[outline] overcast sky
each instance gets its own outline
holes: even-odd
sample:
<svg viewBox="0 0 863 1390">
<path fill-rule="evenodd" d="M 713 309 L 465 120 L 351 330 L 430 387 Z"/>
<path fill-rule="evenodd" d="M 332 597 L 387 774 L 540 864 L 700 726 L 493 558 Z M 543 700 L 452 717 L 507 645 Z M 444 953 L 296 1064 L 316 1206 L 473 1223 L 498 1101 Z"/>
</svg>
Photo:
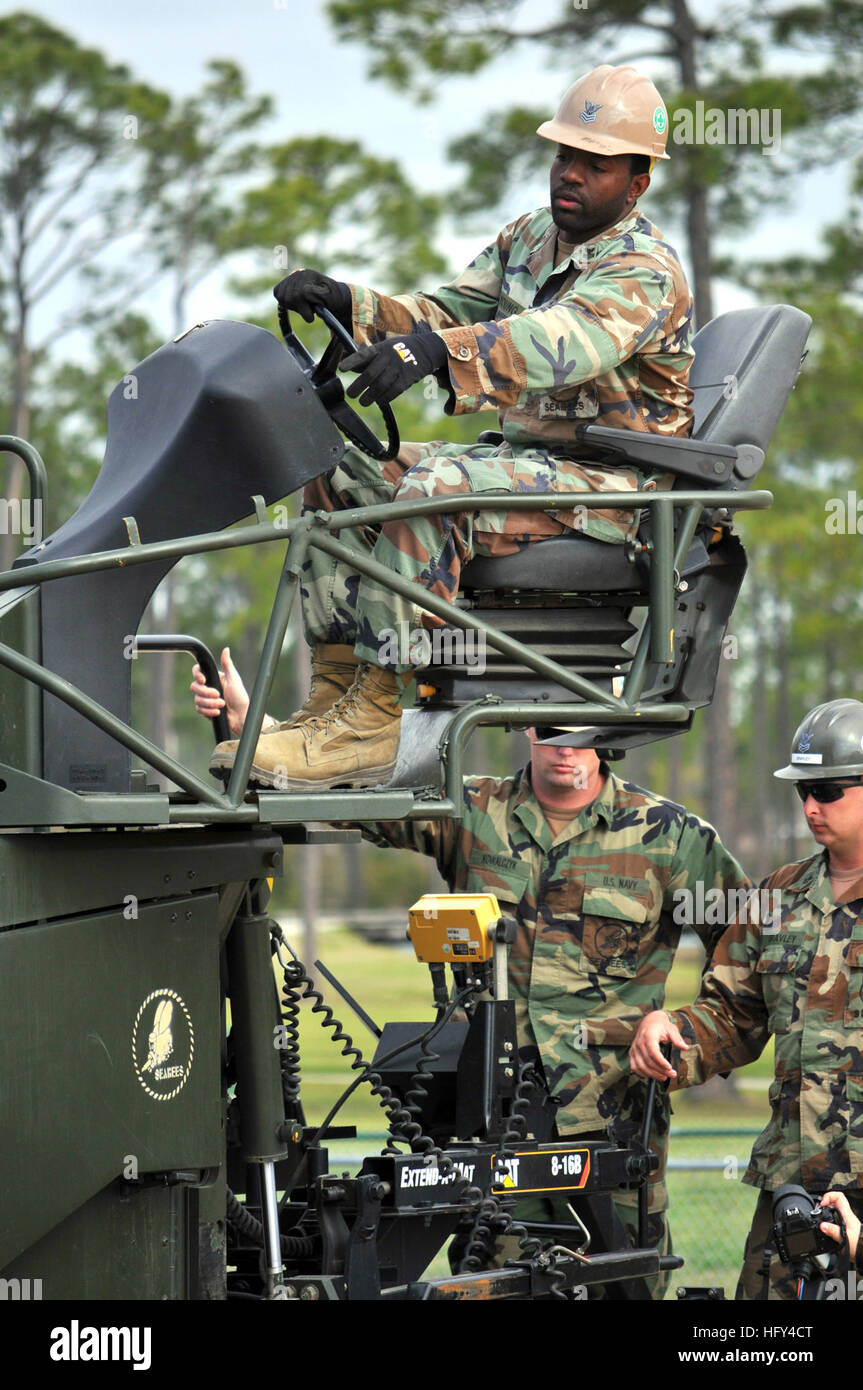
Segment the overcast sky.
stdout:
<svg viewBox="0 0 863 1390">
<path fill-rule="evenodd" d="M 179 94 L 191 93 L 201 85 L 207 59 L 230 56 L 244 68 L 252 91 L 271 93 L 277 100 L 278 116 L 265 133 L 273 141 L 325 132 L 361 140 L 373 153 L 397 157 L 416 186 L 438 190 L 453 182 L 445 154 L 446 142 L 479 124 L 484 111 L 514 102 L 554 109 L 564 88 L 580 74 L 548 69 L 545 51 L 522 49 L 499 62 L 495 71 L 442 83 L 439 100 L 431 107 L 417 108 L 413 101 L 367 79 L 367 51 L 335 42 L 325 16 L 323 0 L 76 0 L 73 5 L 57 0 L 11 5 L 0 2 L 0 13 L 26 8 L 115 60 L 128 64 L 138 77 Z M 806 179 L 792 208 L 762 216 L 735 249 L 745 246 L 756 257 L 816 246 L 819 226 L 835 220 L 844 202 L 843 176 L 835 170 Z M 445 248 L 455 265 L 465 262 L 496 234 L 502 218 L 491 213 L 487 237 L 452 236 Z M 194 316 L 213 317 L 225 312 L 216 276 L 200 286 L 191 303 Z M 542 202 L 541 190 L 513 189 L 510 217 Z M 733 287 L 722 287 L 717 300 L 720 311 L 747 302 Z M 558 7 L 553 0 L 530 0 L 529 13 L 533 23 Z M 711 0 L 696 7 L 716 9 Z"/>
</svg>

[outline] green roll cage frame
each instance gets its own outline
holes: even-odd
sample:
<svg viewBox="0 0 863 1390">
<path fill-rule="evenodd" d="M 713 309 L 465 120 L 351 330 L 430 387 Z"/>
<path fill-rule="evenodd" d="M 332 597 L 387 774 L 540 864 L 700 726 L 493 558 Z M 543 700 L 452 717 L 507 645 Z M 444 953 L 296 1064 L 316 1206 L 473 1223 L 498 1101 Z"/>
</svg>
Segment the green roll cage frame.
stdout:
<svg viewBox="0 0 863 1390">
<path fill-rule="evenodd" d="M 62 825 L 67 827 L 212 823 L 287 825 L 316 821 L 360 821 L 460 818 L 463 750 L 469 733 L 478 725 L 530 726 L 537 718 L 536 701 L 506 701 L 489 694 L 455 711 L 438 747 L 444 770 L 443 788 L 402 788 L 320 792 L 258 791 L 248 800 L 251 765 L 307 551 L 315 546 L 455 627 L 480 632 L 491 647 L 582 698 L 578 704 L 542 702 L 543 724 L 570 723 L 576 709 L 579 723 L 632 725 L 645 718 L 670 725 L 687 722 L 690 711 L 681 703 L 641 700 L 648 662 L 670 663 L 676 580 L 704 509 L 763 510 L 773 503 L 770 491 L 684 490 L 638 493 L 638 506 L 652 511 L 652 552 L 648 611 L 621 694 L 616 696 L 426 590 L 418 602 L 418 587 L 337 539 L 343 529 L 444 511 L 551 510 L 583 504 L 585 493 L 475 493 L 328 512 L 313 512 L 281 524 L 269 521 L 262 497 L 252 497 L 257 522 L 244 527 L 142 544 L 134 517 L 124 518 L 130 542 L 126 547 L 0 572 L 0 592 L 33 586 L 72 575 L 277 541 L 288 542 L 236 759 L 226 791 L 219 792 L 78 688 L 6 644 L 0 644 L 0 664 L 62 700 L 178 786 L 180 795 L 157 792 L 103 793 L 73 792 L 0 763 L 0 826 Z M 13 436 L 1 436 L 0 450 L 17 454 L 27 464 L 33 503 L 44 499 L 46 469 L 32 445 Z M 632 510 L 633 493 L 603 492 L 602 508 Z M 675 510 L 684 513 L 675 529 Z"/>
</svg>

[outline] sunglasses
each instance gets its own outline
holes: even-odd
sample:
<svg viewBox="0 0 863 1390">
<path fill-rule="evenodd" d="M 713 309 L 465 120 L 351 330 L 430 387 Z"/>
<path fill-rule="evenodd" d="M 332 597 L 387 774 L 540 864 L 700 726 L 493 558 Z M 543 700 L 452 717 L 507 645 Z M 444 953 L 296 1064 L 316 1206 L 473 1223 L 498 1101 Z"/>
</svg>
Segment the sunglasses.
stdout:
<svg viewBox="0 0 863 1390">
<path fill-rule="evenodd" d="M 842 781 L 800 782 L 795 783 L 795 790 L 801 801 L 805 802 L 810 796 L 820 804 L 836 802 L 842 798 L 847 787 L 863 785 L 863 779 L 855 778 Z"/>
</svg>

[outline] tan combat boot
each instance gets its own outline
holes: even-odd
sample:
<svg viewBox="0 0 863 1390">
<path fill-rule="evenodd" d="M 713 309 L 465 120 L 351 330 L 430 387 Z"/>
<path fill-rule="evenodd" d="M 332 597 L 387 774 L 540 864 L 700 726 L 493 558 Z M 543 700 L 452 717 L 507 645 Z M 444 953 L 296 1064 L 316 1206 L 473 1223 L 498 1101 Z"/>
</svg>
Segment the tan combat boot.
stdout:
<svg viewBox="0 0 863 1390">
<path fill-rule="evenodd" d="M 326 790 L 337 786 L 366 787 L 388 781 L 394 770 L 398 751 L 401 719 L 401 695 L 412 678 L 412 673 L 400 674 L 362 663 L 349 690 L 322 716 L 308 718 L 291 728 L 262 735 L 258 742 L 250 775 L 259 784 L 281 790 Z M 217 745 L 210 766 L 213 771 L 232 767 L 236 756 L 236 741 Z"/>
<path fill-rule="evenodd" d="M 269 734 L 292 728 L 308 719 L 324 715 L 350 687 L 355 679 L 359 664 L 351 646 L 344 644 L 328 644 L 318 643 L 312 649 L 312 666 L 310 690 L 303 704 L 287 720 L 275 723 L 265 731 Z"/>
</svg>

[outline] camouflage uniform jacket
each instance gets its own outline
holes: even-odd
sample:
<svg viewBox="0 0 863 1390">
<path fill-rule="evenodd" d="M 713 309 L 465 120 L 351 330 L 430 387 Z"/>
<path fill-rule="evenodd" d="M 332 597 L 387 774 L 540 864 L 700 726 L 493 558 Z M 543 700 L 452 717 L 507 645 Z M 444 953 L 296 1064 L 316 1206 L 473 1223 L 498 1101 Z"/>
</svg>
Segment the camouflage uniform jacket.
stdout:
<svg viewBox="0 0 863 1390">
<path fill-rule="evenodd" d="M 681 1056 L 677 1085 L 693 1084 L 759 1056 L 771 1033 L 775 1036 L 775 1078 L 770 1088 L 771 1120 L 755 1144 L 744 1182 L 773 1191 L 786 1182 L 798 1182 L 817 1194 L 834 1187 L 863 1187 L 863 879 L 850 887 L 839 904 L 834 900 L 826 853 L 783 867 L 763 881 L 761 898 L 773 914 L 764 921 L 733 922 L 719 942 L 695 1004 L 671 1015 L 695 1047 Z"/>
<path fill-rule="evenodd" d="M 511 444 L 558 441 L 572 453 L 576 424 L 587 423 L 672 435 L 690 433 L 692 392 L 688 385 L 692 300 L 677 253 L 634 207 L 626 218 L 575 249 L 556 267 L 557 230 L 548 207 L 518 218 L 452 282 L 429 295 L 384 296 L 353 286 L 355 334 L 364 343 L 429 328 L 441 335 L 449 351 L 450 414 L 498 407 L 504 437 Z"/>
<path fill-rule="evenodd" d="M 394 822 L 362 828 L 375 843 L 408 847 L 433 856 L 451 891 L 494 892 L 505 914 L 515 916 L 521 930 L 510 957 L 509 984 L 516 1005 L 520 1046 L 537 1045 L 550 1089 L 559 1102 L 558 1129 L 563 1134 L 603 1131 L 611 1120 L 638 1121 L 646 1085 L 629 1074 L 628 1049 L 643 1014 L 662 1006 L 666 981 L 683 926 L 675 894 L 699 883 L 725 892 L 745 880 L 741 868 L 722 845 L 712 827 L 675 804 L 610 774 L 599 797 L 575 816 L 555 839 L 533 793 L 527 769 L 506 780 L 468 776 L 464 781 L 464 810 L 461 822 Z M 725 927 L 694 926 L 708 950 Z M 659 1101 L 658 1129 L 667 1130 L 667 1104 Z"/>
</svg>

